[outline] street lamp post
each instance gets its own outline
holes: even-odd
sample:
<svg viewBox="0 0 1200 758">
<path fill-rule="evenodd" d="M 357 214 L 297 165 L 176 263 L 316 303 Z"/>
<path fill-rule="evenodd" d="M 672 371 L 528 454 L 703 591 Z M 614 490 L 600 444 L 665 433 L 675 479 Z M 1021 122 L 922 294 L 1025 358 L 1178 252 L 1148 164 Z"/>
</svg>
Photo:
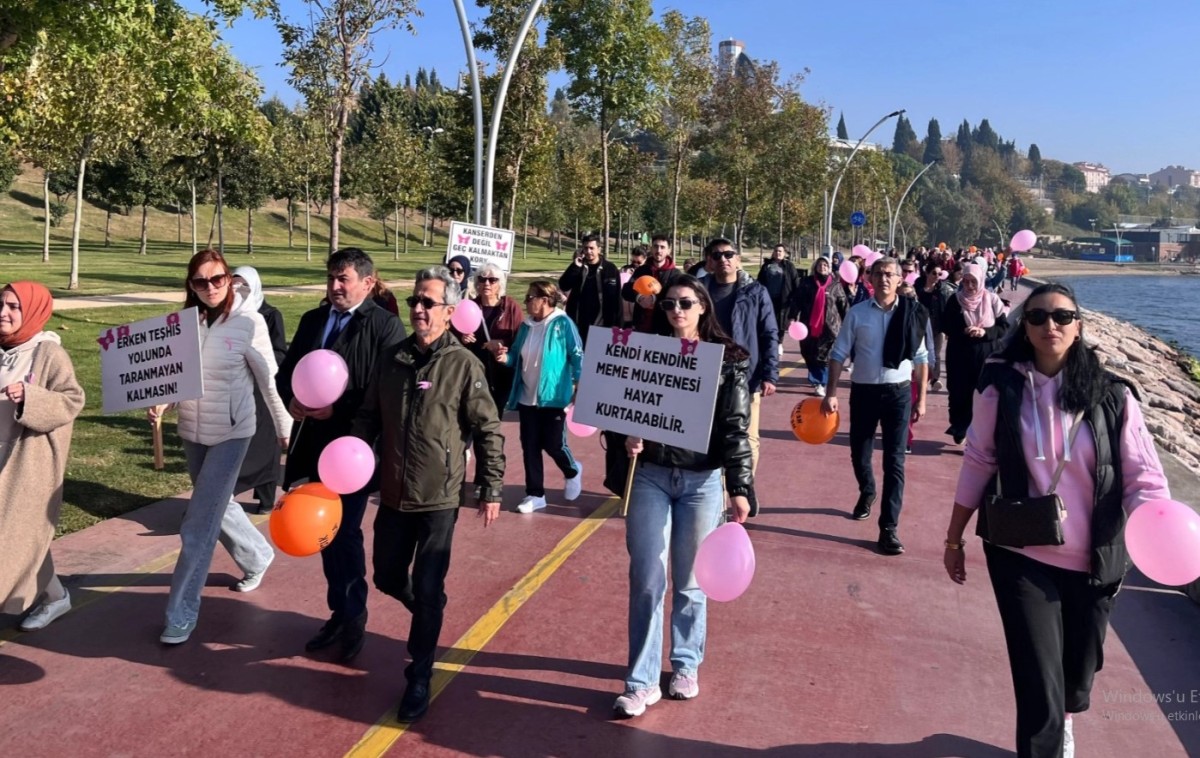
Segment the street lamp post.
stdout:
<svg viewBox="0 0 1200 758">
<path fill-rule="evenodd" d="M 900 198 L 895 208 L 889 227 L 889 250 L 894 250 L 895 233 L 901 207 L 904 201 L 915 184 L 936 162 L 935 160 L 928 163 L 908 184 Z M 906 242 L 905 238 L 905 247 L 907 247 Z"/>
<path fill-rule="evenodd" d="M 432 143 L 435 136 L 444 132 L 444 128 L 428 125 L 421 128 L 426 132 L 428 136 L 429 158 L 428 163 L 431 182 L 427 192 L 427 202 L 425 208 L 425 229 L 423 235 L 423 246 L 428 247 L 431 243 L 430 237 L 431 225 L 431 214 L 430 210 L 432 190 L 432 170 L 433 166 Z"/>
<path fill-rule="evenodd" d="M 823 248 L 823 254 L 831 256 L 833 251 L 832 240 L 832 219 L 836 203 L 836 197 L 845 173 L 855 155 L 872 132 L 890 118 L 896 117 L 905 113 L 905 109 L 899 109 L 888 114 L 877 121 L 859 140 L 847 158 L 836 180 L 829 200 L 826 218 L 825 241 Z"/>
</svg>

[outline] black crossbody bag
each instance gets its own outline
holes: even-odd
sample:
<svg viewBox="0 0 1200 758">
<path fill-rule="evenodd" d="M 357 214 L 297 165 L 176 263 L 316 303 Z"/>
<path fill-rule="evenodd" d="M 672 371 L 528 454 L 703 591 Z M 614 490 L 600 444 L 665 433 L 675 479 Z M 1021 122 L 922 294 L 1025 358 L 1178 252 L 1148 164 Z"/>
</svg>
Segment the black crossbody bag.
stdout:
<svg viewBox="0 0 1200 758">
<path fill-rule="evenodd" d="M 1037 546 L 1056 546 L 1064 544 L 1062 522 L 1068 517 L 1065 505 L 1055 491 L 1066 462 L 1066 452 L 1072 448 L 1084 414 L 1078 413 L 1075 418 L 1064 452 L 1064 457 L 1059 462 L 1046 495 L 1038 497 L 1014 498 L 1005 498 L 1002 493 L 999 472 L 996 481 L 996 494 L 986 497 L 980 514 L 979 535 L 993 545 L 1018 548 Z"/>
</svg>

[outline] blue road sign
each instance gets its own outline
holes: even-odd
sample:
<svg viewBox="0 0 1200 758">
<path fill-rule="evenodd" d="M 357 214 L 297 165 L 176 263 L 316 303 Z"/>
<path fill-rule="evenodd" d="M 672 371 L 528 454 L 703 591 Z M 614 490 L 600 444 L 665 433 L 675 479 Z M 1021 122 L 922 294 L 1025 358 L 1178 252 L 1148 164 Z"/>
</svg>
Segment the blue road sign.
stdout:
<svg viewBox="0 0 1200 758">
<path fill-rule="evenodd" d="M 853 227 L 861 227 L 865 225 L 866 221 L 866 215 L 861 211 L 856 211 L 851 214 L 850 221 Z"/>
</svg>

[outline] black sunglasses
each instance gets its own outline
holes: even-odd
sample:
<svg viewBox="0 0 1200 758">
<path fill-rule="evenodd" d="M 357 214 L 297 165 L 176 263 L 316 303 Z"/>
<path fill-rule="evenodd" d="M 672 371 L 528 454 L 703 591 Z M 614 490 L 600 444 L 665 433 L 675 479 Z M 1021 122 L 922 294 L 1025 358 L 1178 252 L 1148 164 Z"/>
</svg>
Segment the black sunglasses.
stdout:
<svg viewBox="0 0 1200 758">
<path fill-rule="evenodd" d="M 529 294 L 523 299 L 526 304 L 539 299 L 544 299 L 548 297 L 544 295 L 539 295 Z"/>
<path fill-rule="evenodd" d="M 1043 326 L 1051 317 L 1058 326 L 1066 326 L 1080 318 L 1078 311 L 1063 308 L 1050 311 L 1043 309 L 1033 309 L 1024 312 L 1023 317 L 1025 321 L 1034 326 Z"/>
<path fill-rule="evenodd" d="M 495 277 L 487 277 L 481 276 L 476 278 L 478 282 L 488 284 L 495 284 L 499 282 L 499 278 Z"/>
<path fill-rule="evenodd" d="M 225 285 L 229 277 L 227 274 L 219 274 L 208 278 L 198 277 L 190 278 L 190 285 L 193 290 L 201 290 L 209 288 L 218 289 Z"/>
<path fill-rule="evenodd" d="M 677 310 L 689 311 L 701 301 L 687 298 L 674 299 L 670 298 L 666 298 L 659 301 L 659 306 L 665 311 L 671 312 Z"/>
<path fill-rule="evenodd" d="M 723 258 L 726 260 L 730 260 L 738 256 L 737 251 L 715 251 L 710 254 L 710 258 L 716 259 Z"/>
<path fill-rule="evenodd" d="M 428 297 L 408 296 L 405 301 L 410 308 L 414 308 L 419 304 L 426 310 L 432 310 L 433 308 L 447 305 L 447 303 L 435 301 Z"/>
<path fill-rule="evenodd" d="M 460 275 L 465 273 L 464 268 L 458 268 L 450 267 L 449 270 L 452 274 L 456 275 Z"/>
</svg>

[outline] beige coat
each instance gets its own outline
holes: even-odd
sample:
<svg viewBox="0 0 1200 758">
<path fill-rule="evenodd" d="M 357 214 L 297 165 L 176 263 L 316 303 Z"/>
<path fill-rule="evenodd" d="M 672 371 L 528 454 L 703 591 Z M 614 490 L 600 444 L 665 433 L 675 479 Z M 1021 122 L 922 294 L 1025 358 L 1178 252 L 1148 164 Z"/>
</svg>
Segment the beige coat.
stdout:
<svg viewBox="0 0 1200 758">
<path fill-rule="evenodd" d="M 0 382 L 4 387 L 16 380 L 25 382 L 25 400 L 19 416 L 12 402 L 0 394 L 0 582 L 0 613 L 22 613 L 36 602 L 53 576 L 53 566 L 47 559 L 56 528 L 63 496 L 63 486 L 74 420 L 84 406 L 84 392 L 75 378 L 73 364 L 54 333 L 43 332 L 24 344 L 7 351 L 0 350 Z"/>
</svg>

